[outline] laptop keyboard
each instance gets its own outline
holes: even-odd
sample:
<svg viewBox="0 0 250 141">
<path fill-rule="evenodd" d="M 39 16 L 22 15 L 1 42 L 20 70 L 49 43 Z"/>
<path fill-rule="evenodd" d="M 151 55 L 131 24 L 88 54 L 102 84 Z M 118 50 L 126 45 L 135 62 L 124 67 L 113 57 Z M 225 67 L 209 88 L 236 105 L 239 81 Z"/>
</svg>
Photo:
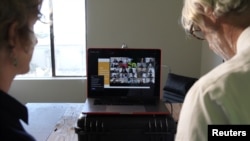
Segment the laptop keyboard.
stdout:
<svg viewBox="0 0 250 141">
<path fill-rule="evenodd" d="M 95 99 L 94 101 L 94 105 L 154 105 L 155 103 L 155 101 L 149 100 L 144 101 L 140 100 L 132 99 Z"/>
</svg>

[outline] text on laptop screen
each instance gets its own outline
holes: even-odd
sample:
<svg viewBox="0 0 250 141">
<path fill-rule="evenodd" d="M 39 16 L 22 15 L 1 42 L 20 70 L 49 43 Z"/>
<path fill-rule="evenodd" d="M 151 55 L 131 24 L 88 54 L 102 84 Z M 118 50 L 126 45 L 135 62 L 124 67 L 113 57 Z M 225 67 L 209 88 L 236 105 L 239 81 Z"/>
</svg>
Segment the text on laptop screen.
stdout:
<svg viewBox="0 0 250 141">
<path fill-rule="evenodd" d="M 88 51 L 88 67 L 87 71 L 88 81 L 88 97 L 105 96 L 118 96 L 137 97 L 142 95 L 146 97 L 158 96 L 160 92 L 160 69 L 161 53 L 159 49 L 116 49 L 112 48 L 108 49 L 94 48 L 90 48 Z"/>
</svg>

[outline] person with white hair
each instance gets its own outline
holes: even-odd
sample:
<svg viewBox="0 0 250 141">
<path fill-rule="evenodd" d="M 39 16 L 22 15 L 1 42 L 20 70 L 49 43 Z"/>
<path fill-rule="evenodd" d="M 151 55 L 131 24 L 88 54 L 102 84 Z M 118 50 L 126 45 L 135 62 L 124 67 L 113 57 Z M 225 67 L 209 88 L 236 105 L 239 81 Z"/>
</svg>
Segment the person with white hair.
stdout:
<svg viewBox="0 0 250 141">
<path fill-rule="evenodd" d="M 210 49 L 214 51 L 218 55 L 224 59 L 223 63 L 219 65 L 209 72 L 201 77 L 192 87 L 188 92 L 184 100 L 177 125 L 177 130 L 175 138 L 175 141 L 208 141 L 208 125 L 233 125 L 246 124 L 250 125 L 250 108 L 248 107 L 250 98 L 250 0 L 184 0 L 181 22 L 183 27 L 188 34 L 193 36 L 198 39 L 207 41 Z"/>
</svg>

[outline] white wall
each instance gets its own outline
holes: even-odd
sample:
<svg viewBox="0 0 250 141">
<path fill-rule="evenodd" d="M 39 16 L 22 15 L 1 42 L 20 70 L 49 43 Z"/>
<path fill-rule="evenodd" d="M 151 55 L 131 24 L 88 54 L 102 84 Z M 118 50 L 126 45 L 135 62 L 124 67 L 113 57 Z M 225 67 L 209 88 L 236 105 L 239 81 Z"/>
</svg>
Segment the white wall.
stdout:
<svg viewBox="0 0 250 141">
<path fill-rule="evenodd" d="M 9 92 L 11 95 L 15 97 L 23 103 L 32 102 L 83 102 L 85 99 L 86 95 L 86 78 L 65 78 L 61 79 L 47 79 L 33 80 L 35 79 L 28 80 L 22 79 L 18 79 L 14 81 L 11 88 Z"/>
<path fill-rule="evenodd" d="M 87 47 L 121 47 L 122 43 L 126 43 L 129 48 L 160 48 L 162 51 L 162 65 L 166 65 L 171 68 L 171 71 L 175 73 L 193 77 L 199 77 L 201 69 L 201 50 L 202 42 L 187 38 L 182 28 L 179 23 L 180 15 L 181 15 L 182 1 L 174 0 L 169 1 L 167 0 L 87 0 L 86 7 L 87 5 Z M 55 79 L 57 80 L 46 80 L 15 80 L 10 90 L 10 93 L 24 103 L 29 102 L 80 102 L 85 100 L 86 80 L 79 79 L 65 80 Z M 163 67 L 162 70 L 162 85 L 165 83 L 168 70 Z"/>
<path fill-rule="evenodd" d="M 223 59 L 214 53 L 208 46 L 207 42 L 205 40 L 203 43 L 202 50 L 201 55 L 202 53 L 201 64 L 201 76 L 205 74 L 211 70 L 215 67 L 222 63 L 223 61 Z"/>
</svg>

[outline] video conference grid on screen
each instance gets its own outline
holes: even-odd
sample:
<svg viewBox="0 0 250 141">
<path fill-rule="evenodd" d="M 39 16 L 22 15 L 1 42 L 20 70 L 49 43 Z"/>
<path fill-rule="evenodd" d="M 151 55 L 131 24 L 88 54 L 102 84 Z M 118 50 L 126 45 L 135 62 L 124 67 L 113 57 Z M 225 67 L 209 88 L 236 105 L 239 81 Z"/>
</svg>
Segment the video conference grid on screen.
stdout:
<svg viewBox="0 0 250 141">
<path fill-rule="evenodd" d="M 99 58 L 98 61 L 98 76 L 103 75 L 104 77 L 104 87 L 121 86 L 136 86 L 134 87 L 143 86 L 150 86 L 150 84 L 154 84 L 155 82 L 155 58 L 149 57 L 138 58 L 124 57 L 111 57 L 109 58 Z"/>
</svg>

